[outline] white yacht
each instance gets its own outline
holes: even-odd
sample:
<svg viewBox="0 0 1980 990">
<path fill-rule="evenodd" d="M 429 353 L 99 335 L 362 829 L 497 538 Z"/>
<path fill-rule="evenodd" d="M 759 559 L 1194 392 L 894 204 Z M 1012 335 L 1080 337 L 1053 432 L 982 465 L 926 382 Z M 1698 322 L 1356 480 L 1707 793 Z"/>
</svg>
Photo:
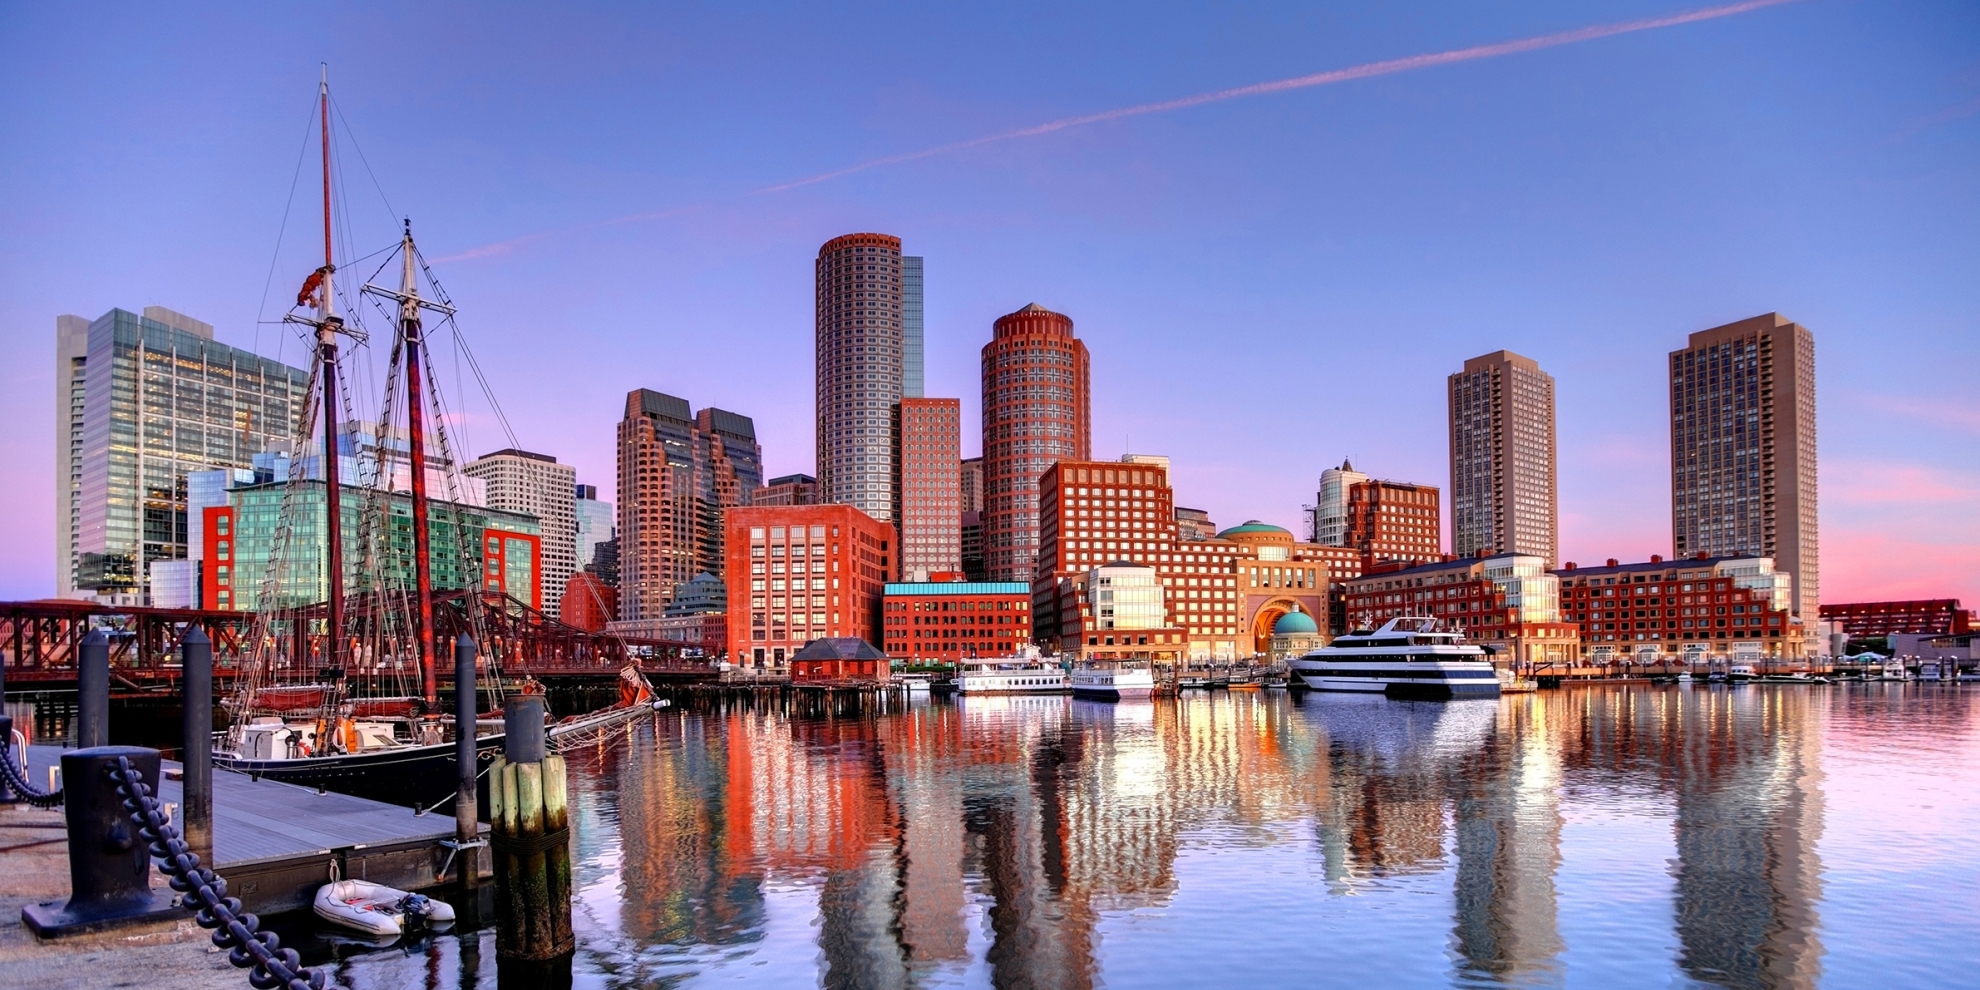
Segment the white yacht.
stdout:
<svg viewBox="0 0 1980 990">
<path fill-rule="evenodd" d="M 1146 699 L 1151 696 L 1154 685 L 1152 670 L 1147 664 L 1091 664 L 1075 667 L 1069 676 L 1074 697 L 1113 701 Z"/>
<path fill-rule="evenodd" d="M 1032 647 L 1027 647 L 1024 652 L 1010 657 L 964 660 L 956 681 L 958 694 L 966 695 L 1065 694 L 1072 688 L 1071 681 L 1064 669 L 1055 663 L 1049 662 Z"/>
<path fill-rule="evenodd" d="M 1291 671 L 1315 691 L 1380 692 L 1395 697 L 1436 699 L 1473 696 L 1495 696 L 1501 693 L 1501 681 L 1482 647 L 1464 642 L 1460 633 L 1443 628 L 1437 619 L 1405 615 L 1391 620 L 1375 632 L 1358 631 L 1335 639 L 1331 644 L 1291 661 Z"/>
</svg>

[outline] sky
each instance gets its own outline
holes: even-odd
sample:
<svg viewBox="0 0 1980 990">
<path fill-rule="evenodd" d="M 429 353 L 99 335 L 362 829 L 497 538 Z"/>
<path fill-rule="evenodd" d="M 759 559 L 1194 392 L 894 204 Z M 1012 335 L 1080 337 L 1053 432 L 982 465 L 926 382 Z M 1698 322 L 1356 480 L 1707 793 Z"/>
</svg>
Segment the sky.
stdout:
<svg viewBox="0 0 1980 990">
<path fill-rule="evenodd" d="M 965 454 L 978 451 L 979 353 L 995 318 L 1032 302 L 1069 315 L 1093 354 L 1093 454 L 1170 456 L 1177 498 L 1226 526 L 1257 518 L 1299 531 L 1320 471 L 1347 458 L 1374 476 L 1448 486 L 1445 380 L 1466 358 L 1505 348 L 1533 357 L 1557 379 L 1563 560 L 1641 559 L 1671 550 L 1665 356 L 1692 332 L 1773 311 L 1811 328 L 1817 345 L 1824 600 L 1980 596 L 1980 6 L 1916 0 L 1702 4 L 1665 1 L 1494 3 L 1425 1 L 1312 4 L 598 4 L 0 5 L 0 482 L 0 600 L 54 591 L 54 319 L 158 304 L 215 324 L 219 340 L 300 364 L 303 348 L 276 320 L 321 251 L 320 208 L 308 132 L 321 64 L 328 63 L 337 116 L 341 239 L 356 257 L 390 246 L 408 216 L 518 445 L 558 457 L 603 492 L 614 487 L 613 434 L 627 390 L 648 387 L 754 417 L 769 474 L 813 471 L 811 266 L 819 244 L 844 232 L 885 231 L 926 260 L 928 395 L 962 398 Z M 471 453 L 512 444 L 457 349 L 443 341 L 434 357 Z"/>
</svg>

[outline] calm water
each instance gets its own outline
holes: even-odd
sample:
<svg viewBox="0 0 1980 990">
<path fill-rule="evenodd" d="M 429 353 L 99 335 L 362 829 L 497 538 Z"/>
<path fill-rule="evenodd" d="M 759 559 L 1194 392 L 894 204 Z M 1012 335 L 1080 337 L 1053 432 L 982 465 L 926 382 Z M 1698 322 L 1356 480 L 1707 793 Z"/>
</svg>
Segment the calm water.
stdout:
<svg viewBox="0 0 1980 990">
<path fill-rule="evenodd" d="M 961 699 L 860 719 L 669 711 L 606 750 L 573 754 L 578 871 L 576 986 L 621 988 L 717 985 L 873 987 L 1509 986 L 1980 987 L 1980 719 L 1974 686 L 1848 685 L 1843 687 L 1598 687 L 1439 705 L 1346 697 L 1224 694 L 1118 706 L 1063 699 Z M 334 965 L 351 988 L 497 986 L 492 934 L 446 936 L 414 949 L 350 954 Z"/>
</svg>

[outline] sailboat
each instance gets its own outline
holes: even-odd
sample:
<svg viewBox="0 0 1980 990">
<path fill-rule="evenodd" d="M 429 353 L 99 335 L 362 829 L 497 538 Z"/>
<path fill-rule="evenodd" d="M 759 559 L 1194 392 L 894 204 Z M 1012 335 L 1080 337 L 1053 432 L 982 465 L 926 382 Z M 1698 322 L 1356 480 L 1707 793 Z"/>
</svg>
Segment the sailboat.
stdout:
<svg viewBox="0 0 1980 990">
<path fill-rule="evenodd" d="M 383 408 L 368 453 L 353 459 L 359 476 L 347 483 L 343 464 L 353 431 L 340 427 L 340 399 L 350 402 L 348 383 L 340 384 L 340 341 L 368 342 L 363 327 L 339 314 L 332 232 L 331 137 L 327 69 L 319 90 L 323 171 L 324 261 L 305 278 L 287 322 L 305 326 L 313 339 L 311 393 L 295 444 L 243 670 L 233 696 L 224 702 L 232 720 L 215 747 L 214 764 L 221 769 L 403 805 L 434 809 L 450 804 L 457 788 L 455 733 L 475 732 L 477 761 L 490 763 L 503 744 L 501 712 L 488 710 L 469 728 L 441 715 L 437 658 L 454 637 L 439 634 L 443 616 L 454 633 L 488 644 L 487 616 L 512 601 L 483 587 L 481 547 L 471 546 L 458 490 L 449 506 L 454 562 L 462 588 L 435 592 L 431 475 L 450 488 L 460 483 L 427 357 L 426 315 L 451 319 L 456 311 L 426 270 L 407 220 L 396 247 L 400 278 L 396 288 L 364 283 L 359 293 L 394 315 L 394 334 Z M 652 710 L 652 691 L 635 664 L 621 670 L 618 704 L 551 724 L 546 731 L 553 742 L 591 735 Z M 323 602 L 295 602 L 293 588 L 316 586 L 298 575 L 317 566 L 299 538 L 320 528 L 325 592 Z M 363 559 L 346 565 L 346 494 L 359 499 L 357 544 Z M 480 654 L 490 676 L 477 681 L 499 688 L 498 650 Z M 397 433 L 393 408 L 404 396 L 404 434 Z M 320 456 L 302 456 L 320 436 Z M 421 273 L 434 291 L 422 294 Z M 530 622 L 556 625 L 538 614 Z"/>
</svg>

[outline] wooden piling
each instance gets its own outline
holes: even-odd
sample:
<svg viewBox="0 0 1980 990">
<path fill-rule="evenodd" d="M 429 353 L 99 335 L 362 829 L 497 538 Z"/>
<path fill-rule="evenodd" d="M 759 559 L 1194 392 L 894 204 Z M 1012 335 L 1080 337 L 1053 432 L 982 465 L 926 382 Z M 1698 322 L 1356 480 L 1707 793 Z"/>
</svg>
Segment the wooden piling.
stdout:
<svg viewBox="0 0 1980 990">
<path fill-rule="evenodd" d="M 567 781 L 563 757 L 545 751 L 541 694 L 511 695 L 505 707 L 505 755 L 494 766 L 490 787 L 492 830 L 496 869 L 497 959 L 546 961 L 572 952 L 576 946 L 571 926 L 571 889 Z"/>
</svg>

